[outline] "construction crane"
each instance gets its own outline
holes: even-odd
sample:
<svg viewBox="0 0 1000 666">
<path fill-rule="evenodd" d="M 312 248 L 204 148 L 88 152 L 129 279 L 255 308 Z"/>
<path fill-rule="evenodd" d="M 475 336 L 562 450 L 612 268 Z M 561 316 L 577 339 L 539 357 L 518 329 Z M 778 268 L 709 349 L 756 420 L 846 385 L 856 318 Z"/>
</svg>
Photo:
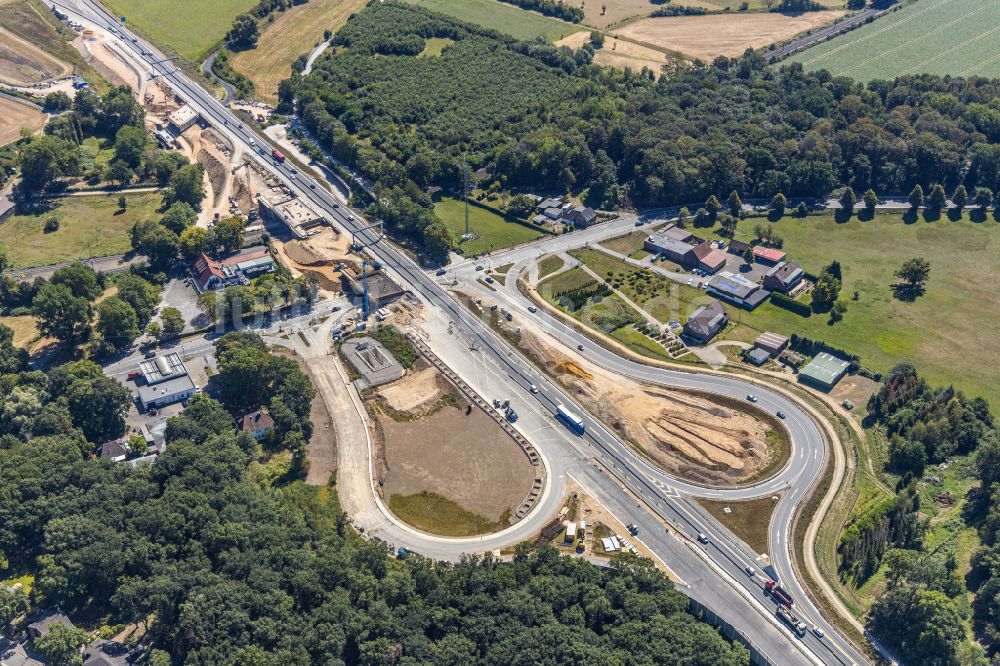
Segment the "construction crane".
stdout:
<svg viewBox="0 0 1000 666">
<path fill-rule="evenodd" d="M 363 308 L 362 310 L 365 321 L 370 315 L 370 304 L 368 284 L 368 267 L 371 266 L 376 270 L 383 268 L 381 262 L 363 257 L 361 270 L 362 274 L 363 294 Z M 384 237 L 384 222 L 380 220 L 370 225 L 361 228 L 352 232 L 352 241 L 349 247 L 350 251 L 360 254 L 366 249 L 366 245 L 359 240 L 359 234 L 372 229 L 378 229 L 373 242 L 377 242 Z"/>
</svg>

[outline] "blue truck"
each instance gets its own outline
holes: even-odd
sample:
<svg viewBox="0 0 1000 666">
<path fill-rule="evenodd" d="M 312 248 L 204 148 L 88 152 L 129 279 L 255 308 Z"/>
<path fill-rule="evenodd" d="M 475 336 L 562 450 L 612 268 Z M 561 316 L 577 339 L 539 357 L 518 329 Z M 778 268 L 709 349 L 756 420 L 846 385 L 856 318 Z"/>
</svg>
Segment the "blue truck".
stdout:
<svg viewBox="0 0 1000 666">
<path fill-rule="evenodd" d="M 559 404 L 557 407 L 557 419 L 578 435 L 582 436 L 585 431 L 585 426 L 581 419 L 563 405 Z"/>
</svg>

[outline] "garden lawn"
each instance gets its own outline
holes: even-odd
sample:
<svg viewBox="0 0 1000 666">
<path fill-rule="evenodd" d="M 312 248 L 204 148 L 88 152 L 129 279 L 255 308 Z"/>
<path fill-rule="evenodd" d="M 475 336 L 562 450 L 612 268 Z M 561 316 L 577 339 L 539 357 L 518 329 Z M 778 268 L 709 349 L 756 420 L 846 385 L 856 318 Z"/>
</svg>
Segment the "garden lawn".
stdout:
<svg viewBox="0 0 1000 666">
<path fill-rule="evenodd" d="M 200 63 L 225 36 L 237 15 L 248 12 L 259 5 L 258 0 L 186 0 L 182 3 L 172 0 L 103 0 L 116 15 L 125 17 L 129 26 L 137 29 L 159 44 L 165 46 L 191 61 Z M 312 44 L 302 44 L 302 50 L 309 50 Z"/>
<path fill-rule="evenodd" d="M 863 366 L 883 373 L 899 362 L 911 362 L 931 385 L 952 385 L 972 396 L 981 395 L 990 401 L 994 409 L 1000 408 L 1000 386 L 995 382 L 997 357 L 1000 353 L 1000 312 L 995 275 L 1000 274 L 1000 224 L 992 220 L 980 223 L 969 222 L 967 213 L 964 220 L 904 223 L 900 215 L 879 215 L 867 223 L 854 218 L 845 223 L 837 223 L 832 216 L 813 216 L 803 219 L 787 217 L 773 225 L 784 240 L 784 250 L 807 271 L 817 273 L 834 259 L 841 261 L 844 279 L 841 297 L 847 300 L 849 308 L 842 322 L 830 326 L 827 314 L 814 314 L 807 319 L 768 303 L 751 313 L 726 307 L 744 330 L 735 337 L 750 340 L 757 331 L 772 330 L 787 335 L 794 333 L 826 342 L 861 357 Z M 932 267 L 926 293 L 911 303 L 896 300 L 889 289 L 895 281 L 893 273 L 908 257 L 925 257 Z M 750 241 L 756 220 L 740 221 L 736 239 Z"/>
<path fill-rule="evenodd" d="M 538 238 L 542 233 L 525 226 L 505 220 L 502 216 L 474 205 L 470 204 L 469 209 L 470 228 L 477 237 L 473 240 L 460 242 L 459 247 L 467 257 L 482 253 L 506 248 Z M 465 230 L 465 213 L 464 202 L 453 198 L 445 197 L 435 204 L 435 212 L 459 241 Z"/>
<path fill-rule="evenodd" d="M 584 28 L 533 12 L 520 9 L 514 6 L 493 0 L 406 0 L 412 4 L 445 14 L 466 22 L 497 30 L 522 40 L 529 40 L 540 36 L 551 42 L 555 42 Z"/>
<path fill-rule="evenodd" d="M 130 194 L 123 192 L 128 204 L 127 211 L 118 213 L 118 194 L 68 197 L 54 200 L 54 208 L 34 213 L 17 213 L 0 224 L 0 245 L 6 247 L 13 266 L 20 268 L 122 253 L 130 250 L 130 229 L 137 221 L 158 218 L 163 197 L 158 193 L 144 193 Z M 59 228 L 56 232 L 45 233 L 43 227 L 50 218 L 59 219 Z"/>
</svg>

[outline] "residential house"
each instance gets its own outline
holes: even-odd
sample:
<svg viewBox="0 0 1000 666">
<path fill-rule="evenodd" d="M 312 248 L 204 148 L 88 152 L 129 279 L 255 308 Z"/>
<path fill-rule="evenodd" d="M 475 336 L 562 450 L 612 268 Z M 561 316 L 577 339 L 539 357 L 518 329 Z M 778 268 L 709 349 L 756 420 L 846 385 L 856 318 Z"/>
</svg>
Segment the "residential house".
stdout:
<svg viewBox="0 0 1000 666">
<path fill-rule="evenodd" d="M 125 437 L 105 443 L 100 446 L 100 458 L 110 458 L 114 462 L 120 462 L 126 459 L 132 451 L 127 439 Z"/>
<path fill-rule="evenodd" d="M 273 430 L 275 424 L 272 418 L 266 410 L 261 409 L 255 412 L 244 415 L 237 420 L 237 425 L 241 431 L 250 433 L 256 441 L 261 441 L 266 437 L 268 432 Z"/>
<path fill-rule="evenodd" d="M 794 262 L 780 262 L 765 273 L 762 283 L 764 288 L 773 291 L 777 291 L 783 293 L 788 293 L 801 282 L 804 276 L 804 271 Z"/>
<path fill-rule="evenodd" d="M 741 275 L 727 271 L 723 271 L 711 278 L 707 291 L 710 295 L 715 295 L 741 307 L 751 310 L 755 308 L 767 299 L 771 292 L 764 289 L 756 283 Z"/>
<path fill-rule="evenodd" d="M 266 247 L 259 245 L 235 252 L 218 261 L 201 252 L 192 265 L 196 286 L 201 291 L 219 289 L 227 285 L 249 284 L 249 279 L 274 270 L 274 261 Z"/>
<path fill-rule="evenodd" d="M 685 323 L 683 329 L 684 335 L 697 343 L 704 344 L 711 340 L 716 334 L 724 328 L 729 319 L 721 302 L 717 300 L 709 304 L 701 307 L 692 314 Z"/>
<path fill-rule="evenodd" d="M 49 630 L 55 626 L 63 626 L 69 628 L 74 628 L 72 621 L 57 607 L 39 613 L 35 618 L 28 626 L 28 633 L 33 638 L 38 638 L 45 635 Z"/>
<path fill-rule="evenodd" d="M 785 260 L 786 253 L 779 249 L 760 246 L 753 247 L 753 254 L 757 262 L 769 265 L 775 265 Z"/>
<path fill-rule="evenodd" d="M 83 666 L 129 666 L 130 658 L 133 651 L 131 647 L 122 643 L 97 638 L 93 643 L 86 647 L 83 652 Z"/>
<path fill-rule="evenodd" d="M 588 207 L 577 206 L 563 214 L 564 221 L 572 223 L 577 228 L 585 228 L 597 223 L 597 213 L 593 209 Z"/>
</svg>

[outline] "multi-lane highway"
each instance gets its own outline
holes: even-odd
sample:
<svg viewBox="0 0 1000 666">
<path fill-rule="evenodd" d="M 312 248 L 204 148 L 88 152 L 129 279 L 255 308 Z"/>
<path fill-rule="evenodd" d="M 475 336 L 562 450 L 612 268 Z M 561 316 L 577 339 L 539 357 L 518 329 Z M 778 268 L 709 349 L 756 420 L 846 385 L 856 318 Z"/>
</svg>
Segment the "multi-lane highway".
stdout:
<svg viewBox="0 0 1000 666">
<path fill-rule="evenodd" d="M 641 539 L 689 586 L 684 590 L 738 627 L 775 663 L 861 664 L 865 659 L 826 623 L 795 578 L 791 562 L 790 528 L 792 512 L 818 478 L 829 452 L 820 428 L 794 400 L 775 390 L 733 377 L 658 369 L 631 361 L 593 344 L 555 319 L 546 322 L 565 344 L 585 346 L 583 353 L 592 361 L 620 373 L 669 386 L 697 389 L 740 398 L 753 391 L 764 409 L 784 411 L 794 447 L 792 462 L 775 478 L 753 489 L 740 489 L 727 496 L 736 499 L 787 489 L 775 515 L 776 530 L 772 534 L 772 556 L 785 586 L 796 597 L 796 614 L 826 631 L 825 639 L 810 633 L 800 639 L 774 618 L 774 603 L 762 595 L 763 578 L 746 574 L 745 567 L 756 559 L 749 549 L 698 508 L 689 497 L 703 494 L 704 489 L 666 475 L 649 466 L 599 422 L 574 405 L 587 427 L 582 439 L 553 424 L 556 404 L 575 405 L 571 397 L 541 376 L 538 370 L 449 295 L 443 286 L 400 251 L 367 229 L 356 215 L 340 206 L 324 188 L 309 188 L 289 164 L 278 164 L 254 148 L 260 139 L 205 90 L 175 70 L 161 72 L 176 94 L 198 111 L 201 116 L 341 228 L 356 235 L 402 283 L 408 286 L 436 316 L 450 321 L 457 333 L 454 338 L 428 341 L 476 390 L 503 390 L 523 404 L 519 429 L 533 441 L 542 432 L 538 446 L 557 489 L 568 473 L 579 477 L 621 520 L 642 525 Z M 443 539 L 415 532 L 386 515 L 379 525 L 384 535 L 432 556 L 455 557 L 463 551 L 479 551 L 500 546 L 539 527 L 548 516 L 538 509 L 503 534 L 474 539 Z M 116 18 L 93 0 L 64 0 L 58 5 L 104 30 L 114 30 L 134 60 L 150 69 L 164 59 L 160 51 L 116 24 Z M 526 314 L 526 305 L 510 292 L 504 292 L 514 309 Z M 707 544 L 696 541 L 698 534 L 707 536 Z M 538 394 L 529 391 L 532 384 L 539 385 Z"/>
</svg>

